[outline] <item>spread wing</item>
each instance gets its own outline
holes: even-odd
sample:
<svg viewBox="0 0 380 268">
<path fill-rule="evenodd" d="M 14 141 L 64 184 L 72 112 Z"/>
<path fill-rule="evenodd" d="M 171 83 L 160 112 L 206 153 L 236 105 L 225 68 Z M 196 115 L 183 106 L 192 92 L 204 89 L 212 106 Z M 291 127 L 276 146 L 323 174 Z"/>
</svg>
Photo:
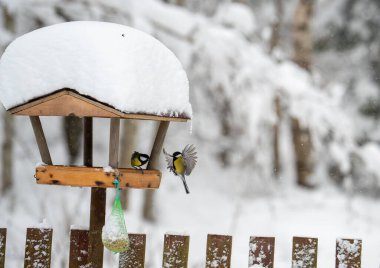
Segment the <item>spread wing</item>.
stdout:
<svg viewBox="0 0 380 268">
<path fill-rule="evenodd" d="M 190 174 L 194 168 L 197 162 L 197 153 L 195 150 L 195 146 L 193 145 L 186 145 L 186 146 L 182 152 L 182 155 L 186 166 L 185 175 L 190 175 Z"/>
<path fill-rule="evenodd" d="M 165 149 L 163 149 L 163 153 L 165 154 L 165 159 L 167 163 L 167 167 L 171 172 L 175 173 L 173 163 L 173 157 L 169 154 L 167 153 Z"/>
</svg>

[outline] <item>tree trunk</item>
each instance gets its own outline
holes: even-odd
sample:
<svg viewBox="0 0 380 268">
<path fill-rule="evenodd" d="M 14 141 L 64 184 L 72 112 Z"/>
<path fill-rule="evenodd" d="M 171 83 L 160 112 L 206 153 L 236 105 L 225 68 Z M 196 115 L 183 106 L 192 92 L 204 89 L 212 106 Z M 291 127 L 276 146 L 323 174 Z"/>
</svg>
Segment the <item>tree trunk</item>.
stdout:
<svg viewBox="0 0 380 268">
<path fill-rule="evenodd" d="M 137 137 L 138 125 L 137 121 L 133 120 L 123 120 L 121 139 L 120 165 L 122 167 L 130 167 L 130 158 L 134 150 L 136 143 Z M 126 189 L 121 191 L 121 196 L 120 196 L 122 204 L 124 209 L 127 210 L 129 205 L 130 200 L 128 200 L 128 197 L 129 191 L 127 187 Z"/>
<path fill-rule="evenodd" d="M 280 126 L 282 117 L 281 108 L 280 97 L 276 95 L 274 102 L 274 106 L 277 117 L 277 121 L 273 127 L 273 150 L 274 155 L 273 157 L 274 161 L 273 170 L 274 175 L 277 179 L 279 176 L 281 171 L 280 154 Z"/>
<path fill-rule="evenodd" d="M 11 189 L 12 185 L 12 167 L 13 145 L 13 134 L 14 136 L 13 117 L 7 112 L 3 112 L 3 122 L 4 126 L 3 130 L 4 136 L 2 147 L 2 186 L 1 190 L 2 194 L 4 194 Z"/>
<path fill-rule="evenodd" d="M 82 119 L 78 117 L 73 116 L 63 117 L 63 121 L 64 133 L 69 154 L 69 161 L 70 165 L 73 165 L 78 157 L 80 150 L 81 137 L 83 129 L 83 126 Z"/>
<path fill-rule="evenodd" d="M 294 61 L 300 66 L 305 69 L 310 71 L 312 58 L 312 53 L 313 45 L 311 31 L 311 23 L 313 11 L 313 4 L 314 0 L 299 0 L 295 13 L 293 20 L 293 30 L 294 52 Z"/>
<path fill-rule="evenodd" d="M 296 9 L 293 20 L 293 30 L 294 52 L 294 61 L 301 67 L 309 71 L 311 70 L 312 56 L 312 51 L 313 47 L 311 31 L 311 23 L 313 11 L 313 6 L 314 0 L 299 0 Z M 312 172 L 313 167 L 311 158 L 312 156 L 312 148 L 311 135 L 309 129 L 302 127 L 298 119 L 294 118 L 292 120 L 292 128 L 296 165 L 297 183 L 302 186 L 310 187 L 311 185 L 308 179 Z"/>
<path fill-rule="evenodd" d="M 2 156 L 2 180 L 1 191 L 4 195 L 12 186 L 12 173 L 13 143 L 13 139 L 14 129 L 13 118 L 10 114 L 3 110 L 3 121 L 4 125 L 3 129 L 3 133 Z M 10 33 L 15 33 L 15 21 L 13 16 L 8 11 L 5 6 L 1 5 L 1 11 L 3 16 L 3 20 L 4 26 Z M 4 47 L 0 47 L 0 54 L 2 54 Z"/>
<path fill-rule="evenodd" d="M 297 181 L 298 185 L 306 187 L 313 187 L 309 181 L 309 177 L 313 170 L 313 166 L 311 158 L 312 154 L 312 144 L 310 132 L 307 128 L 303 128 L 300 124 L 299 120 L 296 118 L 292 118 L 292 127 L 293 141 L 295 152 L 296 167 Z"/>
<path fill-rule="evenodd" d="M 186 7 L 186 0 L 175 0 L 176 5 L 184 7 L 185 5 Z"/>
<path fill-rule="evenodd" d="M 282 25 L 283 17 L 283 4 L 282 0 L 275 0 L 275 3 L 276 17 L 272 25 L 272 33 L 270 43 L 270 48 L 269 50 L 271 54 L 275 48 L 279 45 L 280 41 L 280 34 Z"/>
</svg>

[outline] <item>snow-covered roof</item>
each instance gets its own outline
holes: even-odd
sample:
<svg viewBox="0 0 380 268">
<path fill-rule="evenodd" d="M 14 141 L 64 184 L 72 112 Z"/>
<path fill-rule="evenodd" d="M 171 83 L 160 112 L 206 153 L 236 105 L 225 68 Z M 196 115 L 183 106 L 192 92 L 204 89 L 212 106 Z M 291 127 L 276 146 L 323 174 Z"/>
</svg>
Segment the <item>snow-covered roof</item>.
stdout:
<svg viewBox="0 0 380 268">
<path fill-rule="evenodd" d="M 111 23 L 82 21 L 64 23 L 42 28 L 19 37 L 9 45 L 0 60 L 0 99 L 7 110 L 66 88 L 72 89 L 82 95 L 111 106 L 124 113 L 143 114 L 187 118 L 191 118 L 192 110 L 189 101 L 189 88 L 187 76 L 181 64 L 174 54 L 158 40 L 140 31 L 126 26 Z"/>
</svg>

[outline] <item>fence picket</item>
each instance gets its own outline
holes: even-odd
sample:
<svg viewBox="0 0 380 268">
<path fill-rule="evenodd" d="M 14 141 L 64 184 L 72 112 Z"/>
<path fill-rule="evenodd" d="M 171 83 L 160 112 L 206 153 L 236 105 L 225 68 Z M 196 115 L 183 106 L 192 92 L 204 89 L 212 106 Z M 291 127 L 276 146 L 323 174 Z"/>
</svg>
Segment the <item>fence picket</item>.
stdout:
<svg viewBox="0 0 380 268">
<path fill-rule="evenodd" d="M 316 238 L 300 237 L 293 237 L 293 241 L 292 268 L 316 268 L 317 266 L 318 241 L 318 239 Z"/>
<path fill-rule="evenodd" d="M 89 231 L 87 230 L 83 230 L 71 229 L 70 234 L 70 247 L 69 264 L 69 268 L 77 268 L 85 266 L 88 264 L 88 251 L 89 235 Z"/>
<path fill-rule="evenodd" d="M 259 265 L 260 267 L 267 268 L 273 268 L 274 266 L 274 258 L 275 242 L 275 238 L 273 237 L 256 237 L 252 236 L 250 237 L 249 248 L 249 263 L 248 267 L 255 267 L 255 265 Z"/>
<path fill-rule="evenodd" d="M 206 261 L 206 268 L 212 268 L 216 267 L 221 268 L 230 268 L 231 264 L 232 237 L 233 236 L 213 235 L 209 234 L 207 238 Z"/>
<path fill-rule="evenodd" d="M 362 244 L 362 240 L 358 239 L 337 239 L 336 244 L 336 267 L 355 268 L 360 268 L 361 266 L 361 256 Z"/>
<path fill-rule="evenodd" d="M 0 228 L 0 268 L 4 268 L 5 266 L 5 255 L 6 243 L 6 239 L 7 229 L 5 228 Z"/>
<path fill-rule="evenodd" d="M 53 231 L 52 229 L 36 228 L 27 228 L 26 242 L 25 249 L 25 254 L 24 267 L 27 268 L 41 267 L 46 268 L 50 268 L 51 255 L 52 235 Z"/>
<path fill-rule="evenodd" d="M 144 234 L 129 234 L 129 248 L 128 252 L 120 253 L 119 260 L 119 268 L 144 268 L 145 264 L 145 257 L 146 239 L 146 235 Z"/>
<path fill-rule="evenodd" d="M 164 238 L 164 243 L 163 260 L 162 267 L 181 268 L 187 268 L 188 266 L 189 243 L 190 237 L 188 236 L 176 235 L 172 235 L 166 234 Z"/>
</svg>

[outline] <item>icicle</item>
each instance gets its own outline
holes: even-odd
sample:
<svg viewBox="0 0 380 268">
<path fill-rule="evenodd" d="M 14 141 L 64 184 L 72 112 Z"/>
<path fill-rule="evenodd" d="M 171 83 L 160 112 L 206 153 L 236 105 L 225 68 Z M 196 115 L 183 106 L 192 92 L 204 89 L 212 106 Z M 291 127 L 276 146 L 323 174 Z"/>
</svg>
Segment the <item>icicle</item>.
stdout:
<svg viewBox="0 0 380 268">
<path fill-rule="evenodd" d="M 189 134 L 192 135 L 193 129 L 193 120 L 188 120 L 190 121 L 187 121 L 188 128 L 189 130 Z"/>
</svg>

